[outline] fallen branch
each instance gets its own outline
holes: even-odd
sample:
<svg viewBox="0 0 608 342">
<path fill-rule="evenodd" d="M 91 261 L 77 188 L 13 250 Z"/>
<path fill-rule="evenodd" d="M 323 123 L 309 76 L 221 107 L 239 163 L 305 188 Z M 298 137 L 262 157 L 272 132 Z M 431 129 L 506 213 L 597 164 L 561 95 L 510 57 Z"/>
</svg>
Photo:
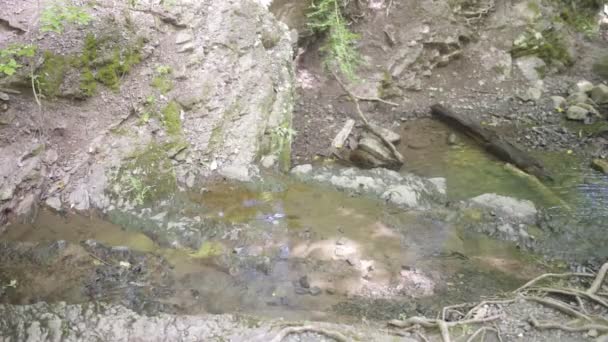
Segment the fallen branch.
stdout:
<svg viewBox="0 0 608 342">
<path fill-rule="evenodd" d="M 273 342 L 280 342 L 289 335 L 297 333 L 315 333 L 323 335 L 333 339 L 339 342 L 345 342 L 350 340 L 347 337 L 340 333 L 335 331 L 328 330 L 310 325 L 309 326 L 291 327 L 284 328 L 281 332 L 270 341 Z"/>
<path fill-rule="evenodd" d="M 514 291 L 515 293 L 520 292 L 525 289 L 537 283 L 538 282 L 547 278 L 559 278 L 582 277 L 595 277 L 595 275 L 594 274 L 586 273 L 548 273 L 537 277 L 529 281 L 525 284 L 519 288 Z"/>
<path fill-rule="evenodd" d="M 601 267 L 597 275 L 589 289 L 587 291 L 588 294 L 594 294 L 599 291 L 601 287 L 605 277 L 608 272 L 608 261 L 601 266 Z"/>
<path fill-rule="evenodd" d="M 397 150 L 393 144 L 389 141 L 377 130 L 371 125 L 363 113 L 361 109 L 359 104 L 359 100 L 369 101 L 373 100 L 391 104 L 396 106 L 398 104 L 391 103 L 381 99 L 375 98 L 366 98 L 360 97 L 351 92 L 341 80 L 337 74 L 332 71 L 332 74 L 337 81 L 346 93 L 347 93 L 354 103 L 356 108 L 357 113 L 364 124 L 366 129 L 378 137 L 383 143 L 391 152 L 395 159 L 402 163 L 404 162 L 403 157 Z"/>
<path fill-rule="evenodd" d="M 546 322 L 540 323 L 535 317 L 531 315 L 530 320 L 531 325 L 538 329 L 544 330 L 551 329 L 557 329 L 569 332 L 580 332 L 592 330 L 596 330 L 599 332 L 608 332 L 608 325 L 590 324 L 574 327 L 559 323 L 553 322 Z"/>
</svg>

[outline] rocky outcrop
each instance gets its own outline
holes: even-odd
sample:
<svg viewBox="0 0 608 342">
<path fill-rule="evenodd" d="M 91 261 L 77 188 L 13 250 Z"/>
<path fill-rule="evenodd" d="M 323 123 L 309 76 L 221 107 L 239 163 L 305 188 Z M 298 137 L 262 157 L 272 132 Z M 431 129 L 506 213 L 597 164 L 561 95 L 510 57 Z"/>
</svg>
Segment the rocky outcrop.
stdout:
<svg viewBox="0 0 608 342">
<path fill-rule="evenodd" d="M 53 304 L 41 303 L 20 306 L 0 305 L 0 342 L 17 341 L 99 341 L 100 337 L 108 341 L 211 341 L 215 340 L 260 342 L 273 340 L 281 331 L 281 323 L 270 321 L 266 322 L 251 318 L 228 315 L 213 315 L 195 316 L 160 314 L 153 316 L 140 315 L 121 306 L 101 303 L 90 303 L 71 305 L 62 302 Z M 317 323 L 320 328 L 339 331 L 343 334 L 355 336 L 359 339 L 370 341 L 389 341 L 393 338 L 385 333 L 350 326 L 325 323 Z M 320 334 L 308 333 L 311 341 L 334 341 L 332 339 Z M 404 337 L 402 341 L 414 341 Z"/>
<path fill-rule="evenodd" d="M 429 209 L 446 201 L 446 192 L 444 179 L 426 179 L 410 174 L 401 174 L 397 172 L 380 168 L 369 170 L 363 170 L 352 168 L 341 169 L 328 167 L 314 168 L 310 165 L 304 164 L 291 169 L 291 174 L 304 181 L 309 181 L 329 185 L 343 191 L 376 197 L 401 208 L 423 210 Z"/>
</svg>

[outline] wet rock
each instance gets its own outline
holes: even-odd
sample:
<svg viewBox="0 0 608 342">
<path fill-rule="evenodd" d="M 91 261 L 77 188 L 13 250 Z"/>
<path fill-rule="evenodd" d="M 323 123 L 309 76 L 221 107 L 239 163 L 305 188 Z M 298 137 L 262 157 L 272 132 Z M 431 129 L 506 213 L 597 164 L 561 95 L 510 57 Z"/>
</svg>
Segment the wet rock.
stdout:
<svg viewBox="0 0 608 342">
<path fill-rule="evenodd" d="M 394 169 L 398 169 L 402 164 L 393 154 L 391 150 L 387 147 L 381 139 L 375 135 L 370 133 L 364 133 L 359 141 L 357 148 L 363 153 L 357 153 L 351 154 L 350 158 L 352 162 L 361 167 L 367 168 L 384 167 Z"/>
<path fill-rule="evenodd" d="M 553 108 L 558 109 L 564 110 L 566 108 L 567 104 L 567 102 L 565 98 L 561 96 L 551 96 L 551 99 L 553 104 Z"/>
<path fill-rule="evenodd" d="M 575 121 L 582 121 L 586 120 L 591 111 L 587 110 L 589 109 L 583 108 L 577 105 L 573 105 L 568 108 L 566 115 L 567 119 Z"/>
<path fill-rule="evenodd" d="M 312 165 L 308 164 L 302 164 L 304 165 L 299 165 L 293 168 L 291 171 L 292 174 L 301 175 L 305 175 L 310 173 L 313 169 Z"/>
<path fill-rule="evenodd" d="M 45 204 L 49 207 L 57 211 L 60 211 L 62 207 L 62 203 L 60 198 L 58 197 L 50 197 L 45 200 Z"/>
<path fill-rule="evenodd" d="M 592 167 L 597 170 L 605 174 L 608 174 L 608 160 L 600 159 L 594 159 L 592 162 Z"/>
<path fill-rule="evenodd" d="M 222 168 L 219 172 L 219 174 L 226 178 L 236 180 L 243 181 L 247 181 L 251 180 L 251 176 L 249 172 L 248 167 L 244 165 L 234 165 L 230 166 L 226 166 Z"/>
<path fill-rule="evenodd" d="M 300 180 L 330 185 L 338 189 L 360 194 L 370 195 L 384 199 L 390 203 L 403 207 L 423 210 L 430 209 L 433 205 L 445 202 L 445 195 L 442 194 L 434 183 L 426 179 L 410 174 L 402 174 L 389 170 L 380 168 L 369 170 L 363 170 L 355 168 L 335 168 L 328 166 L 310 170 L 307 174 L 293 173 Z"/>
<path fill-rule="evenodd" d="M 385 139 L 394 144 L 398 144 L 401 140 L 401 136 L 397 133 L 396 133 L 391 130 L 382 127 L 377 125 L 371 124 L 372 127 L 381 134 Z"/>
<path fill-rule="evenodd" d="M 261 160 L 261 164 L 264 168 L 269 169 L 273 167 L 276 164 L 277 158 L 275 155 L 266 155 L 268 156 L 264 156 Z"/>
<path fill-rule="evenodd" d="M 529 223 L 534 223 L 536 220 L 537 211 L 535 205 L 530 201 L 526 200 L 522 200 L 490 193 L 488 194 L 484 194 L 473 198 L 469 201 L 473 206 L 480 207 L 491 210 L 501 217 L 509 219 L 515 219 L 522 222 Z"/>
<path fill-rule="evenodd" d="M 608 86 L 607 86 L 603 84 L 600 84 L 596 86 L 591 90 L 591 98 L 596 104 L 600 105 L 608 103 Z"/>
<path fill-rule="evenodd" d="M 87 188 L 84 184 L 81 184 L 69 195 L 68 200 L 70 204 L 70 207 L 80 211 L 88 210 L 90 207 L 89 196 Z"/>
</svg>

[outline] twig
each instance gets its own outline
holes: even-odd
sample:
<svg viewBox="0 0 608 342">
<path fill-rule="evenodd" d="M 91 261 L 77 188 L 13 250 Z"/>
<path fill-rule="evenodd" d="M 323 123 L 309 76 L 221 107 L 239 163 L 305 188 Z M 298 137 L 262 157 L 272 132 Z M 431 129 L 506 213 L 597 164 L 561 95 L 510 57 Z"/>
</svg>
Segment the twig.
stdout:
<svg viewBox="0 0 608 342">
<path fill-rule="evenodd" d="M 335 331 L 328 330 L 310 325 L 309 326 L 293 327 L 289 327 L 285 328 L 277 335 L 270 342 L 280 342 L 286 337 L 292 334 L 297 333 L 311 332 L 327 336 L 339 342 L 346 342 L 350 340 L 347 337 L 340 333 Z"/>
<path fill-rule="evenodd" d="M 530 322 L 535 328 L 543 330 L 548 329 L 558 329 L 569 332 L 578 332 L 592 330 L 596 330 L 599 332 L 608 332 L 608 325 L 590 324 L 574 327 L 559 323 L 553 322 L 546 322 L 540 323 L 535 317 L 531 315 L 530 318 Z"/>
<path fill-rule="evenodd" d="M 480 334 L 483 333 L 485 334 L 486 331 L 491 331 L 495 333 L 498 336 L 499 340 L 501 339 L 499 331 L 497 329 L 490 327 L 481 327 L 476 331 L 468 338 L 466 342 L 473 342 L 476 337 Z M 482 338 L 481 341 L 483 342 L 484 338 Z"/>
<path fill-rule="evenodd" d="M 359 100 L 367 100 L 364 98 L 359 97 L 350 91 L 335 72 L 332 71 L 332 74 L 343 89 L 349 96 L 353 101 L 360 119 L 364 122 L 365 128 L 378 137 L 391 152 L 394 157 L 401 163 L 404 163 L 403 157 L 397 150 L 393 144 L 389 141 L 379 132 L 371 125 L 363 113 L 361 109 L 359 104 Z M 381 101 L 386 103 L 386 101 L 380 99 L 376 99 L 377 101 Z"/>
<path fill-rule="evenodd" d="M 108 266 L 112 266 L 113 265 L 100 258 L 91 253 L 88 253 L 92 258 L 97 260 L 97 261 L 101 262 L 106 265 Z"/>
<path fill-rule="evenodd" d="M 594 277 L 595 275 L 588 273 L 564 273 L 560 274 L 552 273 L 548 273 L 537 277 L 531 280 L 519 288 L 514 291 L 515 293 L 520 292 L 525 289 L 535 284 L 541 280 L 548 278 L 558 278 L 581 277 Z"/>
<path fill-rule="evenodd" d="M 602 285 L 603 281 L 605 277 L 608 272 L 608 261 L 601 266 L 601 267 L 597 275 L 589 289 L 587 291 L 588 294 L 594 294 L 599 291 Z"/>
</svg>

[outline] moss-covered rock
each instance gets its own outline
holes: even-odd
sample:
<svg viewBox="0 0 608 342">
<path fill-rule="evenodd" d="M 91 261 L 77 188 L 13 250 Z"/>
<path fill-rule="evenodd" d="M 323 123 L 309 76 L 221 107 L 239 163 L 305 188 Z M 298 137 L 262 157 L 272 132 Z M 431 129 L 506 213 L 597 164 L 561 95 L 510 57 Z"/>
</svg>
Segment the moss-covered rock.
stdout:
<svg viewBox="0 0 608 342">
<path fill-rule="evenodd" d="M 56 55 L 49 51 L 45 51 L 44 54 L 44 61 L 36 73 L 37 77 L 38 91 L 48 97 L 52 97 L 60 95 L 60 89 L 64 81 L 67 70 L 70 64 L 71 57 L 66 56 Z"/>
<path fill-rule="evenodd" d="M 171 101 L 163 108 L 162 112 L 163 120 L 167 134 L 174 137 L 181 136 L 182 132 L 181 112 L 181 108 L 179 104 L 175 101 Z"/>
<path fill-rule="evenodd" d="M 175 173 L 170 159 L 167 153 L 167 147 L 157 143 L 151 143 L 143 149 L 135 151 L 129 159 L 124 162 L 113 179 L 113 186 L 111 187 L 114 197 L 125 198 L 140 204 L 165 198 L 170 196 L 177 191 L 177 183 Z"/>
</svg>

